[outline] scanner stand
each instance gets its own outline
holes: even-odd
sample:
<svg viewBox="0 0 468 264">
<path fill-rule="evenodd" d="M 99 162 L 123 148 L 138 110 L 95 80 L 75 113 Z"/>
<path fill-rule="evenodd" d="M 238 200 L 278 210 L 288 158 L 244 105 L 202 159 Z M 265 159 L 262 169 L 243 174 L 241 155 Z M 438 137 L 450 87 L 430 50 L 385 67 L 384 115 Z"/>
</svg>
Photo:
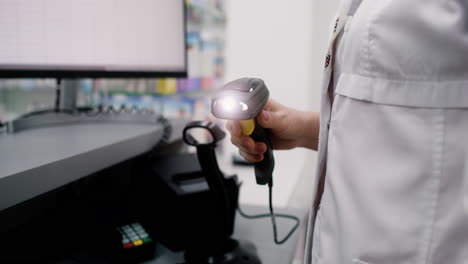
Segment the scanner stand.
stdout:
<svg viewBox="0 0 468 264">
<path fill-rule="evenodd" d="M 199 243 L 192 248 L 188 247 L 185 252 L 185 259 L 188 264 L 260 264 L 260 260 L 256 255 L 255 248 L 252 244 L 242 243 L 231 238 L 233 232 L 235 212 L 237 208 L 238 201 L 238 184 L 236 179 L 235 190 L 236 195 L 232 195 L 228 190 L 233 189 L 226 186 L 228 182 L 224 175 L 220 170 L 217 161 L 215 151 L 216 143 L 225 137 L 225 133 L 217 126 L 211 122 L 201 121 L 195 121 L 186 126 L 183 133 L 184 141 L 188 144 L 196 147 L 198 160 L 204 177 L 207 183 L 214 202 L 214 209 L 219 212 L 220 219 L 212 219 L 219 223 L 217 226 L 218 230 L 203 230 L 211 235 L 200 239 Z M 188 132 L 193 128 L 205 128 L 211 135 L 212 141 L 208 143 L 200 143 Z M 206 242 L 206 238 L 213 240 Z"/>
</svg>

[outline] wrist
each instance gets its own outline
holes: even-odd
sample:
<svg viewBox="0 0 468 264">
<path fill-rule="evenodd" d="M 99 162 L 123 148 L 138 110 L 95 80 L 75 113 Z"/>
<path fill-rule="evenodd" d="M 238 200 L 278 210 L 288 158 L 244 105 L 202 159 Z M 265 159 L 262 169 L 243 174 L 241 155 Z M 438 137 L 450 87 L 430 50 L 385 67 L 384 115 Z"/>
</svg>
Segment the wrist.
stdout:
<svg viewBox="0 0 468 264">
<path fill-rule="evenodd" d="M 312 112 L 300 111 L 299 116 L 302 130 L 299 134 L 298 147 L 302 147 L 314 150 L 317 150 L 318 146 L 319 130 L 319 122 L 320 118 L 318 112 Z"/>
</svg>

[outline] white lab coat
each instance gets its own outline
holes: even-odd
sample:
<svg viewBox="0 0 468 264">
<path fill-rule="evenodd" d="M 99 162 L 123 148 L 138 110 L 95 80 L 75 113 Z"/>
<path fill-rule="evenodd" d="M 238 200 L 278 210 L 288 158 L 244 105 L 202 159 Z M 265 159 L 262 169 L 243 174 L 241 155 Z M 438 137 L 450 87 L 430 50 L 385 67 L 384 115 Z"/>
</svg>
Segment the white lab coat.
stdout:
<svg viewBox="0 0 468 264">
<path fill-rule="evenodd" d="M 323 195 L 318 195 L 310 216 L 305 264 L 345 264 L 349 263 L 368 264 L 468 264 L 468 0 L 347 0 L 342 3 L 326 62 L 322 99 L 317 186 L 321 186 L 318 179 L 324 179 Z"/>
</svg>

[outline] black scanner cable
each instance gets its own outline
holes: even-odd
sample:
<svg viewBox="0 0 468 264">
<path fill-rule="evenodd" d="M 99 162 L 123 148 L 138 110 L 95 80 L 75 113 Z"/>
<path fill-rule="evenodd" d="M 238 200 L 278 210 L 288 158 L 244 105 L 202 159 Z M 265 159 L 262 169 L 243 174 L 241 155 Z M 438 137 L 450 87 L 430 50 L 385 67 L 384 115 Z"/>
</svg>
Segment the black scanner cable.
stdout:
<svg viewBox="0 0 468 264">
<path fill-rule="evenodd" d="M 297 216 L 286 214 L 275 214 L 272 203 L 272 184 L 268 184 L 269 192 L 269 213 L 260 214 L 254 215 L 250 215 L 244 212 L 241 208 L 238 201 L 238 211 L 241 216 L 247 219 L 252 219 L 267 218 L 270 216 L 273 228 L 274 242 L 279 245 L 280 245 L 286 242 L 298 228 L 300 224 L 300 220 Z M 295 221 L 295 224 L 283 239 L 279 240 L 278 237 L 276 218 L 289 219 Z M 238 183 L 239 191 L 242 186 L 242 182 Z"/>
</svg>

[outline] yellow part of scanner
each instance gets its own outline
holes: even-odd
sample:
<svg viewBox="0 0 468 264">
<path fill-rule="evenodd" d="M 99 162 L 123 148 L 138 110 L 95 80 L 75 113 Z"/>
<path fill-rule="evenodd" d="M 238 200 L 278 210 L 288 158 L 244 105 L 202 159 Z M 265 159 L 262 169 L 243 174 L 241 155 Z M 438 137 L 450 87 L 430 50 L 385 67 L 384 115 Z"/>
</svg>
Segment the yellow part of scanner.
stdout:
<svg viewBox="0 0 468 264">
<path fill-rule="evenodd" d="M 251 120 L 240 120 L 241 130 L 244 135 L 249 136 L 252 134 L 255 128 L 255 120 L 253 119 L 249 119 Z"/>
</svg>

